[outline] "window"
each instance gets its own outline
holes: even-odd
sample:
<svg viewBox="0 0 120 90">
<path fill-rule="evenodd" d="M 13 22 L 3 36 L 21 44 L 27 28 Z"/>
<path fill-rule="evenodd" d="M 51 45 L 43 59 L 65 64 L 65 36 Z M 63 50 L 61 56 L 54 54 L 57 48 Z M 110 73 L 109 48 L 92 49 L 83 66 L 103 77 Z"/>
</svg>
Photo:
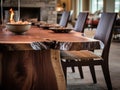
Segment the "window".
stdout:
<svg viewBox="0 0 120 90">
<path fill-rule="evenodd" d="M 120 0 L 115 0 L 115 12 L 120 12 Z"/>
<path fill-rule="evenodd" d="M 103 0 L 90 0 L 90 8 L 92 13 L 96 12 L 98 10 L 102 10 L 103 8 Z"/>
<path fill-rule="evenodd" d="M 76 18 L 78 16 L 79 12 L 82 12 L 82 0 L 71 0 L 71 3 L 72 9 L 74 12 L 74 16 L 72 17 Z"/>
<path fill-rule="evenodd" d="M 77 14 L 78 16 L 79 12 L 82 12 L 82 0 L 77 0 L 76 5 L 77 3 Z"/>
</svg>

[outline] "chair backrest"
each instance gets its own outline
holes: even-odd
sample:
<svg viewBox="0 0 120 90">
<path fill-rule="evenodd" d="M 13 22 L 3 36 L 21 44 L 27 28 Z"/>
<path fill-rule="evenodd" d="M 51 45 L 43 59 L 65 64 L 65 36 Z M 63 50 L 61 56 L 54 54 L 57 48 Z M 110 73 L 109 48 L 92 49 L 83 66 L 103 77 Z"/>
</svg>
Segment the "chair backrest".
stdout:
<svg viewBox="0 0 120 90">
<path fill-rule="evenodd" d="M 74 11 L 72 10 L 70 10 L 69 22 L 72 22 L 72 16 Z"/>
<path fill-rule="evenodd" d="M 111 42 L 112 35 L 113 27 L 114 26 L 117 14 L 118 13 L 102 13 L 100 20 L 98 24 L 94 38 L 99 40 L 103 42 L 104 44 L 103 53 L 102 54 L 102 58 L 106 59 L 107 60 L 108 60 L 109 52 L 109 50 Z"/>
<path fill-rule="evenodd" d="M 85 26 L 88 15 L 88 13 L 86 12 L 80 12 L 78 16 L 77 20 L 75 24 L 74 30 L 80 32 L 82 32 L 83 34 Z"/>
<path fill-rule="evenodd" d="M 66 27 L 68 23 L 69 19 L 70 13 L 69 11 L 64 11 L 62 14 L 59 24 L 61 26 Z"/>
</svg>

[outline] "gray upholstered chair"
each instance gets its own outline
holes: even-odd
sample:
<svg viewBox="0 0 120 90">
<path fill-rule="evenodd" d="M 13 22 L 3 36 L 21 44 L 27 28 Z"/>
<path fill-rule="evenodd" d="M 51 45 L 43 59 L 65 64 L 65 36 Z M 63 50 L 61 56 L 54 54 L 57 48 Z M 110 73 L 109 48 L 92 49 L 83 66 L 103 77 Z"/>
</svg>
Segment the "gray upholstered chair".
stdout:
<svg viewBox="0 0 120 90">
<path fill-rule="evenodd" d="M 86 12 L 80 12 L 77 19 L 76 24 L 75 22 L 74 30 L 78 32 L 84 33 L 84 30 L 86 22 L 88 15 L 88 13 Z"/>
<path fill-rule="evenodd" d="M 117 14 L 115 13 L 102 13 L 102 15 L 99 22 L 94 38 L 101 41 L 104 45 L 103 51 L 101 56 L 96 55 L 96 54 L 91 51 L 86 50 L 76 51 L 64 51 L 62 52 L 61 50 L 61 59 L 66 59 L 66 61 L 61 60 L 62 62 L 63 70 L 66 78 L 67 74 L 67 67 L 77 66 L 78 67 L 85 66 L 89 66 L 90 68 L 90 69 L 94 83 L 98 82 L 96 80 L 96 78 L 94 66 L 99 65 L 103 68 L 102 69 L 104 76 L 108 89 L 108 90 L 112 90 L 112 86 L 110 77 L 109 66 L 109 53 L 111 41 L 112 36 L 113 26 L 115 22 Z M 69 59 L 69 63 L 68 61 Z"/>
<path fill-rule="evenodd" d="M 64 11 L 62 14 L 59 24 L 60 26 L 67 27 L 68 21 L 69 21 L 70 13 L 69 11 Z"/>
<path fill-rule="evenodd" d="M 77 20 L 74 27 L 74 30 L 78 32 L 84 33 L 85 26 L 87 18 L 88 18 L 88 14 L 90 13 L 87 12 L 80 12 L 77 18 Z M 83 68 L 79 67 L 80 73 L 81 78 L 83 78 L 83 74 L 82 69 Z M 72 72 L 75 72 L 74 67 L 72 67 Z"/>
</svg>

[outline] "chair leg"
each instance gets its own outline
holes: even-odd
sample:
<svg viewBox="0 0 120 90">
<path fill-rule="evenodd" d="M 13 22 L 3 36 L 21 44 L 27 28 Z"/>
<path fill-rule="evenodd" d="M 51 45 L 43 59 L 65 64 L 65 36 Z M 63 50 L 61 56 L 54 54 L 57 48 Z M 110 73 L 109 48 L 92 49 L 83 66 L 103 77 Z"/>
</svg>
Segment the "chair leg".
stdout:
<svg viewBox="0 0 120 90">
<path fill-rule="evenodd" d="M 97 83 L 96 77 L 95 70 L 93 65 L 89 65 L 90 70 L 92 77 L 94 85 L 96 83 Z"/>
<path fill-rule="evenodd" d="M 112 90 L 112 86 L 111 82 L 109 69 L 108 65 L 102 65 L 102 68 L 104 76 L 107 86 L 108 90 Z"/>
<path fill-rule="evenodd" d="M 78 66 L 78 68 L 80 75 L 81 79 L 83 79 L 84 78 L 83 73 L 82 66 Z"/>
<path fill-rule="evenodd" d="M 63 70 L 66 81 L 67 79 L 67 67 L 63 67 Z"/>
<path fill-rule="evenodd" d="M 74 66 L 71 67 L 73 74 L 75 71 L 75 70 Z"/>
<path fill-rule="evenodd" d="M 67 68 L 64 63 L 65 62 L 61 61 L 63 71 L 64 75 L 64 76 L 67 82 Z"/>
</svg>

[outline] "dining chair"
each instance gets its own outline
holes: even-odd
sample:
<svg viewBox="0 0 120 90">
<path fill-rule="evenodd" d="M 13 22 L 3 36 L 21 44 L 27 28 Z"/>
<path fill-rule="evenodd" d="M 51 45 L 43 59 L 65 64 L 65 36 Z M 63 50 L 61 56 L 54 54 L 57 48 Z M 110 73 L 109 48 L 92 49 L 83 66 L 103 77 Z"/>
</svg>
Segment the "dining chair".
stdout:
<svg viewBox="0 0 120 90">
<path fill-rule="evenodd" d="M 75 11 L 71 10 L 70 9 L 70 14 L 68 22 L 69 23 L 72 25 L 72 20 L 73 12 Z"/>
<path fill-rule="evenodd" d="M 117 13 L 102 13 L 99 23 L 97 27 L 96 32 L 94 38 L 95 39 L 99 40 L 104 44 L 104 48 L 103 48 L 101 56 L 95 55 L 97 54 L 91 51 L 86 50 L 74 51 L 64 51 L 62 52 L 61 50 L 61 58 L 67 60 L 69 60 L 69 62 L 63 61 L 62 62 L 63 71 L 66 78 L 67 74 L 67 67 L 76 66 L 80 67 L 83 66 L 89 66 L 90 68 L 90 69 L 92 76 L 94 82 L 97 83 L 96 78 L 94 66 L 96 65 L 100 65 L 102 68 L 102 69 L 104 76 L 107 86 L 108 90 L 112 90 L 112 86 L 110 77 L 109 66 L 109 53 L 110 47 L 112 36 L 113 27 L 116 19 Z"/>
<path fill-rule="evenodd" d="M 69 11 L 64 11 L 62 14 L 59 24 L 60 26 L 67 27 L 68 21 L 69 21 L 70 13 Z"/>
<path fill-rule="evenodd" d="M 79 32 L 84 33 L 85 26 L 87 18 L 88 18 L 88 14 L 90 13 L 87 12 L 79 12 L 79 14 L 76 22 L 74 28 L 75 31 Z M 81 67 L 79 67 L 79 70 L 81 78 L 81 79 L 85 78 L 83 76 L 83 72 Z M 75 72 L 74 66 L 70 67 L 72 68 L 72 72 Z"/>
<path fill-rule="evenodd" d="M 88 15 L 88 13 L 86 12 L 80 12 L 77 19 L 76 24 L 75 22 L 74 30 L 78 32 L 84 33 L 84 30 L 86 22 Z"/>
<path fill-rule="evenodd" d="M 79 12 L 79 14 L 76 22 L 73 30 L 78 31 L 76 32 L 80 32 L 84 34 L 84 32 L 86 21 L 88 17 L 88 14 L 90 13 L 86 12 Z M 81 78 L 82 80 L 84 78 L 83 74 L 82 67 L 79 66 L 79 70 Z M 74 74 L 75 71 L 74 66 L 71 66 L 72 71 Z M 69 60 L 66 60 L 66 62 L 69 62 Z M 62 52 L 61 51 L 61 53 L 62 53 Z"/>
<path fill-rule="evenodd" d="M 70 10 L 69 22 L 73 21 L 72 20 L 72 16 L 74 11 L 72 10 Z"/>
</svg>

